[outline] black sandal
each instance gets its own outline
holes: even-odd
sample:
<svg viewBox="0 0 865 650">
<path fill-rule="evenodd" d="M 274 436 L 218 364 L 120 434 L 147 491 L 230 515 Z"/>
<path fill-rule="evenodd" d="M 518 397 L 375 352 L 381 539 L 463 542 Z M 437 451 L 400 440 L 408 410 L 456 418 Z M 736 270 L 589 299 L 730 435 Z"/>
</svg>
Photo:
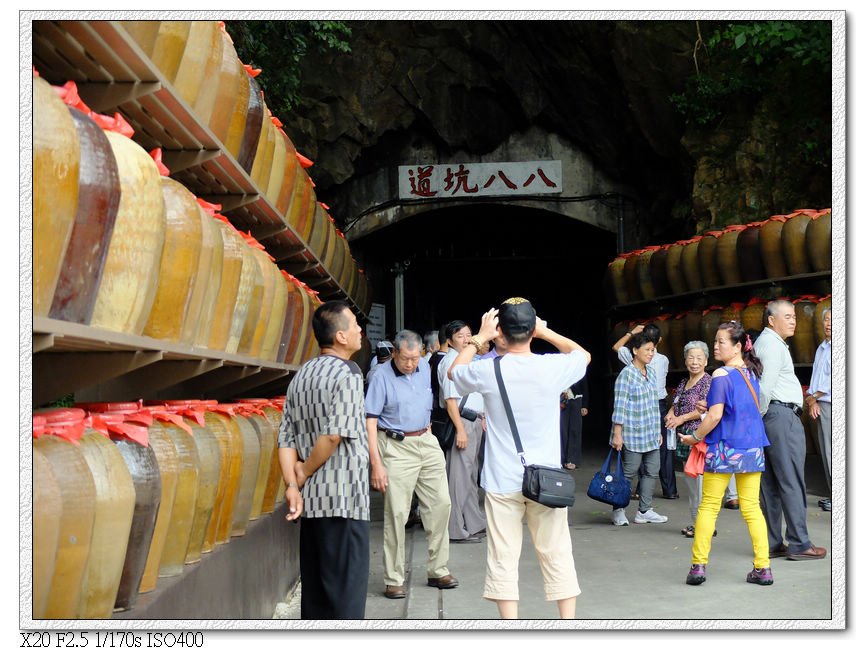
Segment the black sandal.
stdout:
<svg viewBox="0 0 865 650">
<path fill-rule="evenodd" d="M 681 534 L 689 538 L 693 538 L 695 534 L 695 529 L 693 525 L 689 525 L 681 530 Z M 713 537 L 717 537 L 717 528 L 713 533 Z"/>
</svg>

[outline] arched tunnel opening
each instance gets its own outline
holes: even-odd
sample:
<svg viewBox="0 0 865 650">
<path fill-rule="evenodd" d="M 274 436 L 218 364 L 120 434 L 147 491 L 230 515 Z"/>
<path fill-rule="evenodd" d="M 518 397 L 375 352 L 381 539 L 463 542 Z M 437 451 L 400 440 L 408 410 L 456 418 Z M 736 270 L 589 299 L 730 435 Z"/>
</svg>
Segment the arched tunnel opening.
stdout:
<svg viewBox="0 0 865 650">
<path fill-rule="evenodd" d="M 387 337 L 396 333 L 394 280 L 398 271 L 402 273 L 404 302 L 404 327 L 422 334 L 455 319 L 465 320 L 476 332 L 482 313 L 511 296 L 526 297 L 553 329 L 577 341 L 594 356 L 588 372 L 589 411 L 584 421 L 583 449 L 607 446 L 609 419 L 611 346 L 603 279 L 608 262 L 616 256 L 616 234 L 560 214 L 542 209 L 482 202 L 472 206 L 435 207 L 353 241 L 352 246 L 364 266 L 374 288 L 375 301 L 385 304 Z M 555 351 L 550 345 L 536 340 L 532 350 L 541 353 Z"/>
</svg>

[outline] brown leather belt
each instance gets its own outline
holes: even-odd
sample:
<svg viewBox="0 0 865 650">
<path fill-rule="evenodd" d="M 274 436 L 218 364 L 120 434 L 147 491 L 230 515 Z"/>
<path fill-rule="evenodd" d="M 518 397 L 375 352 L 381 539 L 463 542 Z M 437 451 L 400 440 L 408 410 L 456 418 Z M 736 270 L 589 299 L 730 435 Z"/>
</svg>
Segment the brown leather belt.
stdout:
<svg viewBox="0 0 865 650">
<path fill-rule="evenodd" d="M 429 430 L 429 426 L 428 424 L 425 428 L 420 430 L 408 432 L 404 432 L 405 437 L 417 436 L 421 435 L 428 431 Z"/>
</svg>

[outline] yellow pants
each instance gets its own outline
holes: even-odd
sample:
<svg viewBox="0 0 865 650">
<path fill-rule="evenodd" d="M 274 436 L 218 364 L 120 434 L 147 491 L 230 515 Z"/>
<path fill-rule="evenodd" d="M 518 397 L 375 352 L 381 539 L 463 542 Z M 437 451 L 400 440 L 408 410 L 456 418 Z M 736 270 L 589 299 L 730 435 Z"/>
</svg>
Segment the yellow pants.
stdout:
<svg viewBox="0 0 865 650">
<path fill-rule="evenodd" d="M 717 517 L 722 505 L 724 493 L 732 474 L 707 472 L 703 476 L 703 493 L 696 520 L 694 539 L 692 549 L 692 564 L 707 564 Z M 767 527 L 759 502 L 761 472 L 735 474 L 741 514 L 748 527 L 753 547 L 755 568 L 766 568 L 770 566 Z"/>
</svg>

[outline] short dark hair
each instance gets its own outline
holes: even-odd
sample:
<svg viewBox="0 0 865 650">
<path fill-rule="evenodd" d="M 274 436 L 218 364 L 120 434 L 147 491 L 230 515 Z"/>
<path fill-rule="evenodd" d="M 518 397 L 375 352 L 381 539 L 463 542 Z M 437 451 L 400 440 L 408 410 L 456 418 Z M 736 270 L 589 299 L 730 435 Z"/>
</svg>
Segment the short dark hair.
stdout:
<svg viewBox="0 0 865 650">
<path fill-rule="evenodd" d="M 454 320 L 445 325 L 445 331 L 446 337 L 449 341 L 455 333 L 468 326 L 466 322 L 462 320 Z"/>
<path fill-rule="evenodd" d="M 648 338 L 650 340 L 657 345 L 661 337 L 661 329 L 656 325 L 652 323 L 645 325 L 643 332 Z"/>
<path fill-rule="evenodd" d="M 439 330 L 438 335 L 439 345 L 443 345 L 447 342 L 448 338 L 446 334 L 446 330 L 447 324 L 443 324 Z"/>
<path fill-rule="evenodd" d="M 507 345 L 508 344 L 519 344 L 532 339 L 532 333 L 520 332 L 509 334 L 503 331 L 501 333 Z"/>
<path fill-rule="evenodd" d="M 658 343 L 654 341 L 644 330 L 631 337 L 628 343 L 628 346 L 632 353 L 646 344 L 650 342 L 654 344 Z"/>
<path fill-rule="evenodd" d="M 333 346 L 336 332 L 346 330 L 348 326 L 348 319 L 344 311 L 351 309 L 346 302 L 339 300 L 335 300 L 326 302 L 319 306 L 314 313 L 312 321 L 313 332 L 319 347 Z"/>
</svg>

